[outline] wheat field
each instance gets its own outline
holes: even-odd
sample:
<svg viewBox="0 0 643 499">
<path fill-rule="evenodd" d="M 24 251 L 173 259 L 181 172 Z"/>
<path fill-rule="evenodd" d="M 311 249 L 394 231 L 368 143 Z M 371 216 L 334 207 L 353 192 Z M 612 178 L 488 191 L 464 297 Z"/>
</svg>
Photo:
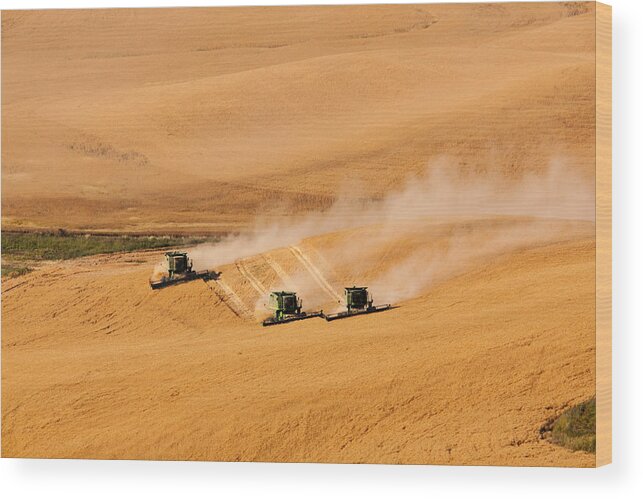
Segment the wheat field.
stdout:
<svg viewBox="0 0 643 499">
<path fill-rule="evenodd" d="M 91 233 L 219 235 L 222 241 L 188 248 L 197 268 L 221 271 L 221 281 L 194 281 L 153 292 L 147 281 L 163 262 L 163 251 L 152 250 L 47 262 L 30 273 L 2 280 L 2 456 L 129 459 L 594 466 L 595 454 L 566 450 L 544 438 L 542 426 L 569 407 L 595 396 L 595 231 L 594 208 L 595 132 L 595 15 L 593 3 L 559 3 L 13 11 L 2 12 L 2 229 L 28 231 L 63 229 Z M 318 318 L 265 328 L 267 291 L 288 288 L 297 291 L 307 310 L 339 311 L 343 286 L 368 285 L 376 303 L 392 303 L 392 310 L 328 323 Z"/>
</svg>

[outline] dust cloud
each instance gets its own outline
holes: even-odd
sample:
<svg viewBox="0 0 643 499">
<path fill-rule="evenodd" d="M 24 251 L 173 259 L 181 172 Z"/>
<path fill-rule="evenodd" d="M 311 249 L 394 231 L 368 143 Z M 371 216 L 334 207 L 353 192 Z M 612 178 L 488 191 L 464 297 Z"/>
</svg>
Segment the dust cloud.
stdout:
<svg viewBox="0 0 643 499">
<path fill-rule="evenodd" d="M 355 189 L 342 196 L 327 210 L 298 217 L 283 217 L 282 221 L 269 223 L 261 217 L 257 218 L 254 229 L 247 233 L 231 236 L 216 244 L 200 245 L 189 251 L 197 269 L 213 268 L 255 255 L 296 244 L 307 238 L 355 228 L 372 226 L 377 228 L 359 239 L 359 245 L 366 254 L 380 246 L 404 239 L 425 230 L 437 221 L 505 218 L 514 217 L 515 223 L 495 229 L 492 224 L 478 233 L 469 229 L 455 230 L 441 248 L 420 248 L 400 258 L 392 268 L 379 271 L 378 277 L 367 283 L 379 302 L 412 298 L 431 285 L 493 255 L 561 239 L 560 223 L 555 230 L 546 220 L 594 221 L 594 187 L 592 179 L 585 178 L 566 167 L 563 159 L 553 159 L 545 172 L 526 174 L 515 178 L 489 173 L 463 175 L 453 166 L 454 162 L 441 157 L 430 164 L 423 174 L 409 178 L 402 188 L 374 201 L 357 201 Z M 307 272 L 292 277 L 292 283 L 308 302 L 319 302 L 315 297 L 321 292 Z M 354 254 L 355 241 L 348 237 L 324 256 L 331 266 Z M 363 257 L 356 265 L 364 267 L 373 264 Z"/>
</svg>

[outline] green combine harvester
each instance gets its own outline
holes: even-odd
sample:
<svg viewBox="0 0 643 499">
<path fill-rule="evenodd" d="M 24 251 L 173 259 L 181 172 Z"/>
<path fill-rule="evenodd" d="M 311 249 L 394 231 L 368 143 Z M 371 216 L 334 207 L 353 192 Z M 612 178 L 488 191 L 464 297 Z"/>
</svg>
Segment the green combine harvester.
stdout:
<svg viewBox="0 0 643 499">
<path fill-rule="evenodd" d="M 373 301 L 367 287 L 347 287 L 345 290 L 345 297 L 347 310 L 339 313 L 326 315 L 322 313 L 322 317 L 329 321 L 353 316 L 379 312 L 393 308 L 391 304 L 386 304 L 374 306 Z"/>
<path fill-rule="evenodd" d="M 168 276 L 163 276 L 160 280 L 154 281 L 150 280 L 150 285 L 152 289 L 158 289 L 184 282 L 200 279 L 206 280 L 217 279 L 220 274 L 216 272 L 212 272 L 207 270 L 198 272 L 192 270 L 193 265 L 192 261 L 188 256 L 186 252 L 174 251 L 165 253 L 167 265 Z"/>
<path fill-rule="evenodd" d="M 302 312 L 302 301 L 297 296 L 295 292 L 285 291 L 275 291 L 270 293 L 269 302 L 269 308 L 274 311 L 274 315 L 263 321 L 263 326 L 268 326 L 302 320 L 314 317 L 323 317 L 323 311 L 313 312 Z"/>
</svg>

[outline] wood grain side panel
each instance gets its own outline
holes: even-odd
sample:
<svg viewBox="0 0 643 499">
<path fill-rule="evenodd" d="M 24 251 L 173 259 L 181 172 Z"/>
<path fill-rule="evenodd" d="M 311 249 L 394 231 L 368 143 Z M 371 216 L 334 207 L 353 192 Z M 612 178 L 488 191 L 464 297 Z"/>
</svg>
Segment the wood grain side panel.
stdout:
<svg viewBox="0 0 643 499">
<path fill-rule="evenodd" d="M 612 209 L 611 187 L 612 153 L 612 106 L 612 80 L 612 40 L 611 7 L 597 2 L 596 9 L 596 249 L 596 364 L 597 432 L 596 466 L 601 466 L 611 462 L 612 450 L 612 355 L 611 340 L 612 318 L 611 270 L 612 266 L 612 229 L 611 225 Z"/>
</svg>

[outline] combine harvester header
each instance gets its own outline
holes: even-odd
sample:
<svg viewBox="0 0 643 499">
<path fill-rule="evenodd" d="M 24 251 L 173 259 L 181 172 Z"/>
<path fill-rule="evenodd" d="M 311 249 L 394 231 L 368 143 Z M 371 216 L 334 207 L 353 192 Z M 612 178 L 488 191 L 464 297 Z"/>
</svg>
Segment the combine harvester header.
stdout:
<svg viewBox="0 0 643 499">
<path fill-rule="evenodd" d="M 159 280 L 156 281 L 150 280 L 150 285 L 152 289 L 158 289 L 184 282 L 200 279 L 207 280 L 219 278 L 219 273 L 206 270 L 198 272 L 192 270 L 193 265 L 192 261 L 188 256 L 186 252 L 175 251 L 165 252 L 168 276 L 164 276 Z"/>
<path fill-rule="evenodd" d="M 319 317 L 323 316 L 323 311 L 311 312 L 302 312 L 302 300 L 298 298 L 295 292 L 285 291 L 272 291 L 269 297 L 269 308 L 275 312 L 273 316 L 263 321 L 263 326 L 268 326 L 302 320 L 314 317 Z"/>
<path fill-rule="evenodd" d="M 322 311 L 308 312 L 302 312 L 302 301 L 297 296 L 295 292 L 285 291 L 272 291 L 269 298 L 269 308 L 274 311 L 274 316 L 263 321 L 263 326 L 268 326 L 306 319 L 314 317 L 320 317 L 330 321 L 353 316 L 373 313 L 387 310 L 392 308 L 392 304 L 386 304 L 374 306 L 373 301 L 367 287 L 347 287 L 345 290 L 345 297 L 347 310 L 334 314 L 326 314 Z"/>
<path fill-rule="evenodd" d="M 322 313 L 322 317 L 329 321 L 359 315 L 367 314 L 387 310 L 392 308 L 392 304 L 386 304 L 374 306 L 372 298 L 367 287 L 353 287 L 345 287 L 346 311 L 327 315 Z"/>
</svg>

